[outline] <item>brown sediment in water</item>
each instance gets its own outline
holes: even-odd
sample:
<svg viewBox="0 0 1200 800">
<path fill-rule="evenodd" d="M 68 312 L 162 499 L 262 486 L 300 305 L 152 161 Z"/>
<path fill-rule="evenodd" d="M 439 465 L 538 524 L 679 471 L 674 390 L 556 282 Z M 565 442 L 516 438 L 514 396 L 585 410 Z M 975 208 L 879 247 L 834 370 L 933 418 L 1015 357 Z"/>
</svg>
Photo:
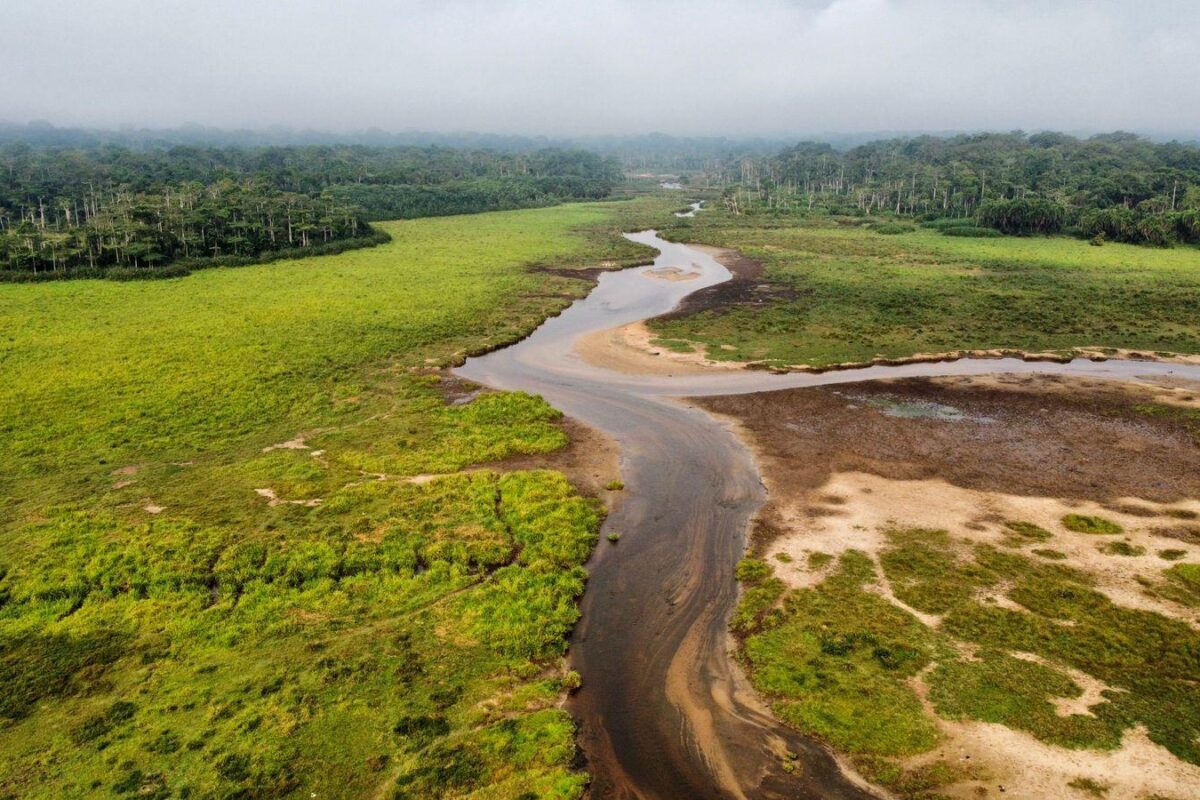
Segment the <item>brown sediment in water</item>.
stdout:
<svg viewBox="0 0 1200 800">
<path fill-rule="evenodd" d="M 699 399 L 697 404 L 729 419 L 755 452 L 771 497 L 756 520 L 752 550 L 776 566 L 776 574 L 794 588 L 818 585 L 828 571 L 804 567 L 811 552 L 836 555 L 854 548 L 876 559 L 887 543 L 884 531 L 893 526 L 948 530 L 965 549 L 970 543 L 1005 544 L 1005 520 L 1031 521 L 1054 533 L 1052 541 L 1028 546 L 1054 548 L 1066 557 L 1058 562 L 1093 574 L 1098 590 L 1120 605 L 1157 612 L 1200 628 L 1200 612 L 1145 593 L 1142 582 L 1158 580 L 1165 563 L 1154 552 L 1165 545 L 1154 529 L 1181 515 L 1200 512 L 1200 454 L 1186 419 L 1143 413 L 1150 404 L 1194 408 L 1200 383 L 1176 380 L 1136 383 L 1070 377 L 996 376 L 906 379 Z M 968 759 L 993 777 L 988 781 L 965 781 L 943 791 L 948 797 L 973 797 L 1002 784 L 1010 796 L 1061 797 L 1068 781 L 1084 776 L 1111 786 L 1108 797 L 1129 800 L 1155 795 L 1183 798 L 1200 782 L 1200 768 L 1179 760 L 1134 728 L 1114 752 L 1074 751 L 1045 744 L 1028 734 L 994 724 L 940 719 L 925 705 L 946 739 L 933 752 L 913 759 L 913 766 L 933 758 Z M 1121 539 L 1146 550 L 1140 557 L 1103 555 L 1096 536 L 1064 530 L 1059 521 L 1067 513 L 1098 514 L 1125 527 Z M 1093 702 L 1103 686 L 1088 675 L 1073 676 Z M 1191 561 L 1200 558 L 1200 544 L 1177 544 Z M 993 590 L 987 599 L 1002 606 L 1012 601 Z M 1059 711 L 1088 713 L 1077 700 Z M 883 580 L 879 592 L 902 608 Z M 937 617 L 915 613 L 926 625 L 938 626 Z"/>
</svg>

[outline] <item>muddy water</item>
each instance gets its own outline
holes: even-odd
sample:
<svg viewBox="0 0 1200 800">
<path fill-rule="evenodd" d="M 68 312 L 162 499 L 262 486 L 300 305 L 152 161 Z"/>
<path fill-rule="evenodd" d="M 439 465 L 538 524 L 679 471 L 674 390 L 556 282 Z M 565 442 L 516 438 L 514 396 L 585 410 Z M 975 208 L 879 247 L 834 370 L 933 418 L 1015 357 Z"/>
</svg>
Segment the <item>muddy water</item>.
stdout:
<svg viewBox="0 0 1200 800">
<path fill-rule="evenodd" d="M 753 695 L 730 655 L 727 619 L 738 597 L 733 568 L 742 555 L 748 521 L 766 498 L 750 453 L 727 427 L 678 397 L 740 393 L 891 377 L 1027 372 L 1121 377 L 1172 374 L 1200 377 L 1200 369 L 1145 362 L 1029 363 L 1014 359 L 961 361 L 825 373 L 777 375 L 747 371 L 677 376 L 626 375 L 590 366 L 572 351 L 578 337 L 665 313 L 691 292 L 729 279 L 730 273 L 710 256 L 647 231 L 628 238 L 660 249 L 654 268 L 677 267 L 700 276 L 685 282 L 656 279 L 641 268 L 603 274 L 591 294 L 514 346 L 468 361 L 457 373 L 492 387 L 539 393 L 560 410 L 613 436 L 620 445 L 626 489 L 604 528 L 622 534 L 617 545 L 602 540 L 589 565 L 590 578 L 570 656 L 584 683 L 571 704 L 594 780 L 593 796 L 600 798 L 869 798 L 870 794 L 845 775 L 827 749 L 775 722 Z M 791 771 L 784 769 L 788 753 L 797 759 Z"/>
</svg>

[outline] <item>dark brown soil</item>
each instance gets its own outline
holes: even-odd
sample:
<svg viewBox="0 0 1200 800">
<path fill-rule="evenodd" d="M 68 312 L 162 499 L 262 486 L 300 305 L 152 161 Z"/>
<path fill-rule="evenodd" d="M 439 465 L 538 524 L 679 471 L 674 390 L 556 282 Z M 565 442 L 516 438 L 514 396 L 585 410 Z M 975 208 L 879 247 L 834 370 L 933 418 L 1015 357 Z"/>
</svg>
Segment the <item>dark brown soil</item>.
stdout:
<svg viewBox="0 0 1200 800">
<path fill-rule="evenodd" d="M 733 308 L 762 305 L 778 301 L 788 301 L 796 299 L 799 295 L 797 291 L 788 287 L 759 282 L 764 271 L 761 263 L 746 257 L 735 251 L 725 250 L 716 259 L 734 275 L 729 281 L 699 290 L 687 296 L 676 309 L 656 318 L 663 320 L 679 319 L 704 311 L 723 313 Z"/>
<path fill-rule="evenodd" d="M 993 378 L 911 379 L 700 399 L 700 406 L 740 421 L 753 441 L 776 502 L 817 505 L 816 494 L 834 472 L 859 471 L 899 480 L 940 478 L 960 487 L 985 491 L 1095 501 L 1116 507 L 1129 505 L 1122 498 L 1134 497 L 1162 504 L 1200 496 L 1200 449 L 1184 423 L 1169 417 L 1140 413 L 1137 407 L 1155 400 L 1157 390 L 1132 384 L 1041 376 Z M 959 419 L 890 416 L 884 409 L 894 403 L 937 403 L 963 412 Z M 774 535 L 770 507 L 763 512 L 755 538 L 760 541 Z"/>
</svg>

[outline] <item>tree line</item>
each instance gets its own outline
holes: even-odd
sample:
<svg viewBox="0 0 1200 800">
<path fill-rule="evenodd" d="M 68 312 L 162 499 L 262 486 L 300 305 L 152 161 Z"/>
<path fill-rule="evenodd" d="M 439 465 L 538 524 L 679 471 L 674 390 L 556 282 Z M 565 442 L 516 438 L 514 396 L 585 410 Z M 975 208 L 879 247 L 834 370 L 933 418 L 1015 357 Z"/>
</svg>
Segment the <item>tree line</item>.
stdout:
<svg viewBox="0 0 1200 800">
<path fill-rule="evenodd" d="M 569 199 L 592 199 L 607 196 L 622 177 L 617 163 L 588 152 L 549 149 L 520 153 L 409 147 L 323 146 L 258 148 L 181 146 L 135 148 L 105 143 L 78 149 L 15 143 L 0 145 L 0 280 L 24 280 L 84 276 L 130 277 L 179 274 L 191 268 L 330 252 L 386 239 L 367 224 L 372 220 L 434 216 L 552 204 Z"/>
<path fill-rule="evenodd" d="M 1060 133 L 1014 134 L 978 134 L 943 138 L 928 136 L 872 142 L 841 152 L 824 143 L 803 142 L 765 159 L 739 159 L 724 163 L 711 178 L 725 187 L 724 201 L 736 214 L 759 208 L 782 213 L 820 209 L 829 213 L 865 216 L 886 214 L 927 219 L 960 218 L 1010 234 L 1071 233 L 1084 237 L 1162 246 L 1178 243 L 1200 243 L 1200 146 L 1175 142 L 1156 143 L 1133 134 L 1119 132 L 1082 139 Z"/>
</svg>

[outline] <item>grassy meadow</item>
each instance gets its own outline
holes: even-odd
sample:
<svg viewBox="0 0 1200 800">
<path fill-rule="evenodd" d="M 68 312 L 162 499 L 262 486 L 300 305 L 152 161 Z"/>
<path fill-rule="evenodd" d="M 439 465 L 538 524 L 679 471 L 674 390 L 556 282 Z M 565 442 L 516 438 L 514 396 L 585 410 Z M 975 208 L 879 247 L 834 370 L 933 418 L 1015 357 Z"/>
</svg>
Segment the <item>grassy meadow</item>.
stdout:
<svg viewBox="0 0 1200 800">
<path fill-rule="evenodd" d="M 902 226 L 899 235 L 883 224 L 876 231 L 859 219 L 819 216 L 733 215 L 715 203 L 694 218 L 677 220 L 664 232 L 671 239 L 736 248 L 765 266 L 763 301 L 651 324 L 662 339 L 705 344 L 711 359 L 815 366 L 965 349 L 1009 348 L 1030 351 L 1066 351 L 1078 347 L 1130 348 L 1152 352 L 1200 352 L 1200 248 L 1182 246 L 1166 250 L 1112 243 L 1099 247 L 1066 237 L 984 238 L 945 235 L 937 230 Z"/>
<path fill-rule="evenodd" d="M 650 199 L 382 224 L 393 242 L 336 256 L 204 272 L 177 280 L 124 283 L 90 281 L 0 286 L 0 749 L 0 797 L 47 798 L 101 796 L 204 798 L 345 797 L 578 797 L 587 778 L 570 768 L 575 753 L 571 720 L 558 706 L 566 682 L 560 659 L 586 577 L 581 567 L 595 541 L 602 511 L 554 471 L 459 471 L 518 453 L 547 453 L 567 443 L 556 411 L 534 396 L 496 393 L 450 397 L 441 368 L 466 354 L 515 339 L 583 292 L 587 284 L 527 267 L 634 263 L 648 254 L 614 234 L 623 219 L 667 209 Z"/>
</svg>

